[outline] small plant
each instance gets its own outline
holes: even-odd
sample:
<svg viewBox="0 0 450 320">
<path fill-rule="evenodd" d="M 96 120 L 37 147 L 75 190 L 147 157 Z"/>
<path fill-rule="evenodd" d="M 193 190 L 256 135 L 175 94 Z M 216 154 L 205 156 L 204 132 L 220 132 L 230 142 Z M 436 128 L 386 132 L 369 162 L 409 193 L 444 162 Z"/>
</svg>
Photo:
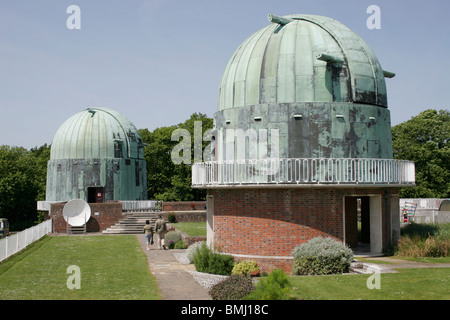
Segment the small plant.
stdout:
<svg viewBox="0 0 450 320">
<path fill-rule="evenodd" d="M 263 278 L 256 284 L 256 289 L 249 294 L 243 299 L 256 300 L 286 300 L 290 298 L 290 293 L 292 286 L 287 276 L 282 269 L 277 269 L 270 272 L 267 278 Z"/>
<path fill-rule="evenodd" d="M 259 276 L 260 274 L 260 270 L 258 264 L 254 261 L 241 261 L 243 262 L 236 263 L 234 266 L 231 274 L 233 275 L 250 276 Z"/>
<path fill-rule="evenodd" d="M 175 214 L 168 214 L 167 218 L 169 223 L 175 223 L 177 222 Z"/>
<path fill-rule="evenodd" d="M 183 240 L 176 242 L 174 245 L 174 249 L 186 249 L 187 247 L 184 241 L 185 240 Z"/>
<path fill-rule="evenodd" d="M 194 256 L 194 264 L 197 271 L 206 273 L 222 275 L 230 275 L 232 270 L 234 266 L 234 257 L 230 255 L 227 255 L 216 252 L 207 246 L 206 243 L 202 243 L 201 247 L 196 250 Z"/>
<path fill-rule="evenodd" d="M 292 254 L 294 258 L 294 262 L 292 270 L 292 275 L 311 275 L 338 274 L 348 272 L 351 263 L 353 259 L 353 253 L 351 249 L 343 243 L 329 237 L 325 238 L 321 237 L 316 237 L 294 249 Z"/>
</svg>

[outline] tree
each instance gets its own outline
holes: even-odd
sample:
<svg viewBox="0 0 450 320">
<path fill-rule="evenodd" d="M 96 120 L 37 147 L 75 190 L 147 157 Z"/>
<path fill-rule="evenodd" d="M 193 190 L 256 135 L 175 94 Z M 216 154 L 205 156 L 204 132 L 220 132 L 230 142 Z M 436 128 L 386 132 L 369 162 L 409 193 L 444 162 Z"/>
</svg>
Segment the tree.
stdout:
<svg viewBox="0 0 450 320">
<path fill-rule="evenodd" d="M 29 151 L 21 147 L 12 147 L 4 145 L 0 147 L 0 216 L 8 218 L 10 222 L 12 230 L 21 230 L 34 224 L 37 218 L 36 201 L 45 199 L 46 170 L 50 152 L 49 146 L 45 145 L 39 148 L 35 148 Z"/>
<path fill-rule="evenodd" d="M 434 110 L 430 109 L 425 111 L 405 122 L 395 126 L 392 129 L 393 146 L 394 158 L 414 161 L 416 170 L 416 187 L 402 188 L 400 191 L 400 197 L 407 198 L 445 198 L 450 197 L 450 151 L 448 144 L 450 137 L 450 112 L 446 110 Z"/>
<path fill-rule="evenodd" d="M 213 123 L 212 119 L 203 114 L 194 113 L 183 123 L 167 127 L 160 127 L 151 132 L 147 129 L 140 129 L 139 132 L 143 141 L 146 145 L 144 150 L 144 154 L 147 164 L 147 187 L 149 199 L 153 199 L 167 201 L 181 201 L 204 200 L 206 194 L 205 190 L 191 189 L 191 168 L 189 163 L 174 164 L 172 160 L 171 155 L 173 148 L 179 144 L 179 141 L 172 141 L 172 133 L 177 129 L 187 129 L 191 138 L 191 146 L 190 159 L 192 164 L 194 157 L 194 125 L 196 121 L 200 121 L 202 125 L 202 138 L 205 131 L 212 128 Z M 202 149 L 207 147 L 209 141 L 202 141 Z"/>
</svg>

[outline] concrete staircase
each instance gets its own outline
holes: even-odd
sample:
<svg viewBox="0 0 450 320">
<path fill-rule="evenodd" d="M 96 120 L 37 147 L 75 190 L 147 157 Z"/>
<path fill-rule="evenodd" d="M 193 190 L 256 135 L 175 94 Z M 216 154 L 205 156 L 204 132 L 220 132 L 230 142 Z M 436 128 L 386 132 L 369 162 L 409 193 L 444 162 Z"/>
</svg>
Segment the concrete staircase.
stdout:
<svg viewBox="0 0 450 320">
<path fill-rule="evenodd" d="M 157 212 L 131 212 L 133 213 L 128 213 L 126 217 L 118 222 L 114 225 L 103 231 L 103 234 L 143 234 L 143 228 L 145 225 L 146 220 L 149 220 L 151 225 L 153 225 L 157 219 Z"/>
</svg>

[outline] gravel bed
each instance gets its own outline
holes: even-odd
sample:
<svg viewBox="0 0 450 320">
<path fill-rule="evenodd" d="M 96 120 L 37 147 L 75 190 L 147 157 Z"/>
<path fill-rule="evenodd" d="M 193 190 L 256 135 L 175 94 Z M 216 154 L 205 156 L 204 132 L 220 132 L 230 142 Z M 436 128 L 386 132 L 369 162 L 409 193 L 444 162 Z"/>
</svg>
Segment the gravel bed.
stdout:
<svg viewBox="0 0 450 320">
<path fill-rule="evenodd" d="M 220 275 L 208 274 L 190 270 L 189 272 L 200 285 L 209 290 L 216 284 L 228 278 L 228 276 Z"/>
<path fill-rule="evenodd" d="M 188 258 L 187 259 L 187 254 L 185 253 L 173 253 L 173 254 L 178 261 L 182 264 L 190 264 L 190 262 Z"/>
<path fill-rule="evenodd" d="M 187 270 L 199 284 L 208 290 L 209 290 L 216 284 L 222 281 L 228 277 L 229 276 L 211 274 L 199 272 L 197 271 Z M 182 264 L 190 264 L 190 262 L 188 258 L 186 253 L 173 253 L 177 260 Z"/>
</svg>

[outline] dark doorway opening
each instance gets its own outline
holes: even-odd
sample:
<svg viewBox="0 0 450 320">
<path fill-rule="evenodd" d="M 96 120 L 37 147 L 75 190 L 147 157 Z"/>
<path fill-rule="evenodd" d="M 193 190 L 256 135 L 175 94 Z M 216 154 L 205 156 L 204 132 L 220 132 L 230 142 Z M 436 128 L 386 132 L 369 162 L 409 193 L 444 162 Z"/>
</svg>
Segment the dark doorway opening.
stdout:
<svg viewBox="0 0 450 320">
<path fill-rule="evenodd" d="M 352 249 L 356 249 L 359 251 L 370 251 L 370 196 L 346 196 L 344 201 L 345 203 L 345 241 Z M 364 250 L 365 247 L 368 250 Z"/>
<path fill-rule="evenodd" d="M 104 201 L 104 188 L 102 187 L 88 187 L 88 203 L 103 203 Z"/>
</svg>

